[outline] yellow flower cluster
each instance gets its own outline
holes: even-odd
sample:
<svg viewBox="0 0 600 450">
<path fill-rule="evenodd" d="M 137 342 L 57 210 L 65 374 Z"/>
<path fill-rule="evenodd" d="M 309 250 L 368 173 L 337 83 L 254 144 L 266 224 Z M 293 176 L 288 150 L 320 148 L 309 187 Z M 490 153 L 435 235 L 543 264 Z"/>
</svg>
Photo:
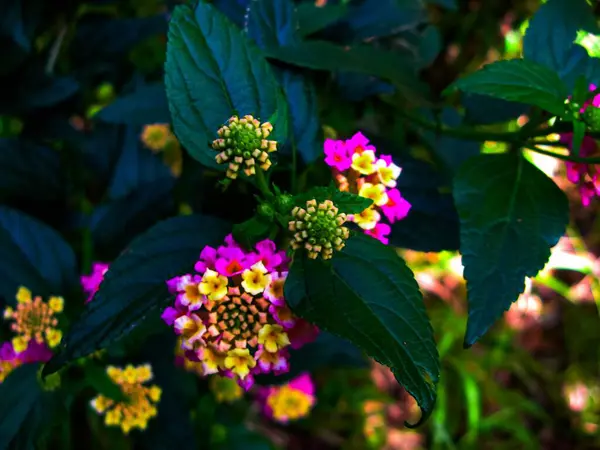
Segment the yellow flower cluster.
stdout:
<svg viewBox="0 0 600 450">
<path fill-rule="evenodd" d="M 345 246 L 345 241 L 349 236 L 349 229 L 343 226 L 347 218 L 345 214 L 341 213 L 331 200 L 326 200 L 319 204 L 313 199 L 306 202 L 306 208 L 295 207 L 292 211 L 292 219 L 288 225 L 289 230 L 295 233 L 291 244 L 293 249 L 305 247 L 308 252 L 308 257 L 315 260 L 320 254 L 324 260 L 332 257 L 334 250 L 339 251 Z"/>
<path fill-rule="evenodd" d="M 11 321 L 11 330 L 17 335 L 12 341 L 14 351 L 18 353 L 23 352 L 27 347 L 30 341 L 33 340 L 39 344 L 47 343 L 52 348 L 57 346 L 60 342 L 62 338 L 62 332 L 57 327 L 58 321 L 54 314 L 63 312 L 64 302 L 62 297 L 53 296 L 49 298 L 48 302 L 44 302 L 40 296 L 32 297 L 31 291 L 24 287 L 20 287 L 16 295 L 17 303 L 16 309 L 9 307 L 4 310 L 4 318 Z"/>
<path fill-rule="evenodd" d="M 282 422 L 286 422 L 290 420 L 296 420 L 308 415 L 314 403 L 314 397 L 298 389 L 294 389 L 288 385 L 284 385 L 274 390 L 267 399 L 267 406 L 271 409 L 273 419 Z"/>
<path fill-rule="evenodd" d="M 110 426 L 119 426 L 126 435 L 134 428 L 145 430 L 149 420 L 157 415 L 156 405 L 159 401 L 162 393 L 161 389 L 156 385 L 147 386 L 143 385 L 152 380 L 153 376 L 151 366 L 146 364 L 136 367 L 128 365 L 123 369 L 112 366 L 107 367 L 107 374 L 112 381 L 119 386 L 127 401 L 118 402 L 102 395 L 96 396 L 91 402 L 92 408 L 101 415 L 105 413 L 105 425 Z"/>
</svg>

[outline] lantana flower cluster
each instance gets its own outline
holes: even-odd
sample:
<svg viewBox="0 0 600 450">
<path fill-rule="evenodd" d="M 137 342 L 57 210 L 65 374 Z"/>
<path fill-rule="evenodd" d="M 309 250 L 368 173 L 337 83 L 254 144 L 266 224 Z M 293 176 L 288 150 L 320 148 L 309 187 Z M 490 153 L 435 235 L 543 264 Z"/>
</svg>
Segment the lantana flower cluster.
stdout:
<svg viewBox="0 0 600 450">
<path fill-rule="evenodd" d="M 266 373 L 280 374 L 289 370 L 289 348 L 297 348 L 314 337 L 316 329 L 292 314 L 283 297 L 283 288 L 287 273 L 289 261 L 283 251 L 278 251 L 274 242 L 270 240 L 259 241 L 252 251 L 246 251 L 239 246 L 230 234 L 225 240 L 225 244 L 217 248 L 208 246 L 203 249 L 195 266 L 195 273 L 175 277 L 167 282 L 170 291 L 176 295 L 175 304 L 164 311 L 162 318 L 180 337 L 186 368 L 203 375 L 220 374 L 234 379 L 247 391 L 253 384 L 255 374 Z"/>
<path fill-rule="evenodd" d="M 272 165 L 268 154 L 277 150 L 277 142 L 273 140 L 267 140 L 274 127 L 268 122 L 262 123 L 251 115 L 247 115 L 240 119 L 238 116 L 233 116 L 228 120 L 227 125 L 222 126 L 218 131 L 219 138 L 213 141 L 212 148 L 219 152 L 215 159 L 218 164 L 229 164 L 225 175 L 231 179 L 236 179 L 241 168 L 247 176 L 255 175 L 257 163 L 262 170 L 267 170 Z"/>
<path fill-rule="evenodd" d="M 284 424 L 308 416 L 316 402 L 314 383 L 308 373 L 303 373 L 289 382 L 279 386 L 272 386 L 259 388 L 257 397 L 263 413 L 268 417 L 277 422 Z"/>
<path fill-rule="evenodd" d="M 593 198 L 600 195 L 600 181 L 598 168 L 595 165 L 565 161 L 566 173 L 568 180 L 577 185 L 581 198 L 582 203 L 584 207 L 589 206 Z M 598 156 L 598 146 L 595 139 L 589 135 L 585 135 L 582 142 L 579 152 L 579 156 L 584 158 L 589 157 Z M 593 99 L 585 103 L 580 110 L 585 119 L 592 115 L 593 109 L 600 107 L 600 95 L 596 95 Z M 564 144 L 571 150 L 573 146 L 573 133 L 562 133 L 560 136 L 560 142 Z M 597 87 L 591 83 L 589 90 L 594 91 Z"/>
<path fill-rule="evenodd" d="M 107 367 L 107 374 L 112 381 L 118 385 L 124 395 L 125 400 L 119 402 L 102 395 L 96 396 L 91 402 L 92 407 L 99 415 L 104 415 L 106 426 L 119 426 L 125 435 L 135 428 L 145 431 L 149 420 L 157 415 L 156 405 L 160 401 L 162 390 L 156 385 L 145 385 L 153 379 L 151 366 L 147 364 L 136 367 L 128 364 L 124 369 L 112 366 Z"/>
<path fill-rule="evenodd" d="M 32 292 L 24 287 L 19 287 L 16 296 L 17 304 L 15 308 L 7 306 L 3 313 L 3 318 L 10 323 L 10 329 L 15 335 L 10 342 L 0 343 L 0 384 L 16 368 L 23 364 L 37 362 L 46 362 L 53 356 L 50 349 L 56 347 L 62 339 L 62 333 L 58 326 L 57 314 L 63 312 L 64 302 L 62 297 L 54 296 L 49 298 L 48 302 L 44 302 L 40 296 L 33 297 Z"/>
<path fill-rule="evenodd" d="M 348 220 L 355 222 L 366 233 L 387 244 L 391 229 L 390 225 L 406 217 L 411 207 L 410 203 L 402 197 L 400 191 L 396 188 L 397 180 L 401 173 L 401 168 L 394 164 L 390 155 L 377 155 L 377 150 L 362 133 L 358 132 L 348 140 L 341 140 L 327 139 L 324 144 L 325 162 L 332 168 L 334 180 L 341 191 L 347 191 L 373 200 L 373 204 L 362 212 L 348 217 Z M 384 217 L 388 223 L 383 222 Z"/>
</svg>

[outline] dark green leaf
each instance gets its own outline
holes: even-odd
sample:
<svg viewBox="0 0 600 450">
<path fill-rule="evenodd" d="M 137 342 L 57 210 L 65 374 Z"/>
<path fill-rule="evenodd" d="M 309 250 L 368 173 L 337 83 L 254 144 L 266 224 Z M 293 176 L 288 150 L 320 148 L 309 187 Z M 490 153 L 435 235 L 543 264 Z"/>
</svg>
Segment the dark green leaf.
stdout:
<svg viewBox="0 0 600 450">
<path fill-rule="evenodd" d="M 0 139 L 0 198 L 19 196 L 33 197 L 44 200 L 49 200 L 61 197 L 64 191 L 64 187 L 61 172 L 61 163 L 59 153 L 50 149 L 30 144 L 14 139 Z"/>
<path fill-rule="evenodd" d="M 381 94 L 391 94 L 395 92 L 394 86 L 375 77 L 353 72 L 338 72 L 335 79 L 341 96 L 351 101 L 360 101 L 371 96 Z"/>
<path fill-rule="evenodd" d="M 20 212 L 0 205 L 0 252 L 3 256 L 0 260 L 0 295 L 12 303 L 19 286 L 26 286 L 36 295 L 46 296 L 51 295 L 65 295 L 74 284 L 78 282 L 75 256 L 71 248 L 56 231 L 35 219 Z"/>
<path fill-rule="evenodd" d="M 534 62 L 522 59 L 513 59 L 511 60 L 503 60 L 488 64 L 476 72 L 460 79 L 453 84 L 449 89 L 453 87 L 466 92 L 492 96 L 493 97 L 537 106 L 554 114 L 560 116 L 564 113 L 565 107 L 564 102 L 567 97 L 567 89 L 556 73 L 547 67 Z"/>
<path fill-rule="evenodd" d="M 530 107 L 524 104 L 512 102 L 484 95 L 464 93 L 461 97 L 461 101 L 465 109 L 465 123 L 476 125 L 481 125 L 505 122 L 516 119 L 522 114 L 526 114 Z"/>
<path fill-rule="evenodd" d="M 457 175 L 454 182 L 454 196 L 461 223 L 461 252 L 468 292 L 469 316 L 465 341 L 466 347 L 474 344 L 517 298 L 524 288 L 525 277 L 533 277 L 543 268 L 550 255 L 550 248 L 556 244 L 565 231 L 569 218 L 568 202 L 563 192 L 543 173 L 517 153 L 489 154 L 477 156 L 466 162 Z"/>
<path fill-rule="evenodd" d="M 37 373 L 40 367 L 40 364 L 26 364 L 15 369 L 0 385 L 0 397 L 2 400 L 0 403 L 0 450 L 10 449 L 11 442 L 19 432 L 24 425 L 29 414 L 33 409 L 40 398 L 43 392 L 37 378 Z"/>
<path fill-rule="evenodd" d="M 342 47 L 326 41 L 318 41 L 306 41 L 294 46 L 284 46 L 276 48 L 271 48 L 266 52 L 269 57 L 294 65 L 318 70 L 335 71 L 341 70 L 357 72 L 378 77 L 389 81 L 396 85 L 407 98 L 418 100 L 430 96 L 426 85 L 419 81 L 413 59 L 405 56 L 368 45 L 357 45 L 350 47 Z M 410 68 L 415 70 L 406 70 Z"/>
<path fill-rule="evenodd" d="M 573 121 L 573 138 L 571 148 L 572 155 L 579 156 L 580 150 L 582 145 L 586 130 L 586 126 L 585 122 L 579 120 Z"/>
<path fill-rule="evenodd" d="M 325 200 L 330 200 L 334 203 L 341 213 L 350 214 L 357 214 L 363 211 L 370 206 L 373 202 L 372 200 L 352 193 L 339 191 L 335 186 L 326 187 L 322 186 L 320 187 L 315 187 L 304 193 L 298 195 L 294 197 L 294 204 L 298 206 L 305 207 L 308 200 L 315 199 L 319 203 Z"/>
<path fill-rule="evenodd" d="M 319 145 L 316 140 L 320 128 L 317 107 L 317 99 L 314 87 L 305 77 L 291 70 L 283 70 L 278 72 L 280 82 L 289 105 L 290 122 L 292 126 L 293 142 L 305 163 L 310 164 L 323 155 L 322 145 Z"/>
<path fill-rule="evenodd" d="M 206 216 L 194 215 L 173 218 L 161 222 L 133 241 L 111 265 L 96 295 L 63 339 L 60 353 L 48 363 L 44 369 L 45 374 L 53 373 L 69 362 L 106 347 L 126 335 L 146 318 L 152 315 L 159 315 L 162 307 L 166 306 L 170 297 L 166 284 L 167 280 L 190 269 L 203 247 L 218 242 L 227 233 L 229 226 L 221 220 Z"/>
<path fill-rule="evenodd" d="M 439 378 L 440 365 L 431 327 L 418 286 L 411 271 L 393 249 L 368 236 L 360 234 L 350 238 L 342 251 L 336 253 L 330 262 L 308 259 L 303 251 L 296 252 L 285 286 L 285 296 L 290 306 L 296 313 L 324 330 L 348 339 L 379 362 L 391 368 L 397 380 L 416 399 L 422 410 L 422 416 L 419 424 L 424 422 L 433 410 L 436 396 L 435 387 Z"/>
<path fill-rule="evenodd" d="M 305 2 L 298 5 L 297 10 L 297 15 L 299 23 L 299 33 L 303 36 L 307 36 L 321 30 L 343 18 L 347 11 L 347 5 L 342 5 L 326 4 L 325 6 L 319 7 L 313 3 Z"/>
<path fill-rule="evenodd" d="M 525 59 L 544 65 L 562 76 L 567 75 L 574 68 L 571 57 L 578 30 L 584 30 L 596 34 L 600 33 L 590 4 L 585 0 L 550 0 L 540 6 L 538 10 L 530 20 L 526 33 L 523 39 L 523 55 Z"/>
<path fill-rule="evenodd" d="M 236 241 L 246 248 L 249 249 L 262 239 L 266 238 L 274 224 L 274 222 L 262 217 L 256 216 L 240 224 L 237 224 L 233 226 L 232 234 Z"/>
<path fill-rule="evenodd" d="M 444 7 L 451 10 L 456 10 L 458 9 L 457 0 L 426 0 L 427 4 L 438 5 Z"/>
<path fill-rule="evenodd" d="M 245 21 L 245 29 L 248 36 L 256 42 L 260 48 L 264 49 L 273 46 L 292 45 L 300 41 L 297 35 L 298 23 L 293 0 L 250 0 L 247 10 Z"/>
<path fill-rule="evenodd" d="M 155 83 L 140 86 L 131 93 L 121 96 L 100 111 L 95 117 L 103 121 L 111 123 L 119 123 L 140 126 L 157 123 L 171 123 L 168 104 L 166 96 L 165 87 L 163 83 Z"/>
<path fill-rule="evenodd" d="M 273 74 L 261 51 L 233 24 L 210 4 L 200 2 L 194 11 L 187 5 L 178 6 L 174 11 L 169 30 L 165 81 L 174 128 L 178 138 L 191 155 L 204 164 L 216 168 L 215 152 L 209 145 L 215 139 L 218 128 L 234 114 L 241 115 L 252 114 L 263 122 L 277 114 L 277 119 L 274 123 L 273 139 L 284 142 L 287 137 L 287 105 Z"/>
</svg>

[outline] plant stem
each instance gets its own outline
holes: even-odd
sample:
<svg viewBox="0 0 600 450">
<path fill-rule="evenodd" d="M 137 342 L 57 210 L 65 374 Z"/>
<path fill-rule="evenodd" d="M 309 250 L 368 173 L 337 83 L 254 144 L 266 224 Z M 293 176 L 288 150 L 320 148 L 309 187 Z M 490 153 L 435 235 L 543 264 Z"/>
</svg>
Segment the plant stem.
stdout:
<svg viewBox="0 0 600 450">
<path fill-rule="evenodd" d="M 261 192 L 265 197 L 270 198 L 274 196 L 269 187 L 267 182 L 263 171 L 260 167 L 256 167 L 256 172 L 255 177 L 257 186 Z"/>
<path fill-rule="evenodd" d="M 549 156 L 551 156 L 561 160 L 579 163 L 590 164 L 600 164 L 600 157 L 592 158 L 586 158 L 578 157 L 571 155 L 565 155 L 556 153 L 538 148 L 533 145 L 525 145 L 524 147 L 535 152 Z"/>
</svg>

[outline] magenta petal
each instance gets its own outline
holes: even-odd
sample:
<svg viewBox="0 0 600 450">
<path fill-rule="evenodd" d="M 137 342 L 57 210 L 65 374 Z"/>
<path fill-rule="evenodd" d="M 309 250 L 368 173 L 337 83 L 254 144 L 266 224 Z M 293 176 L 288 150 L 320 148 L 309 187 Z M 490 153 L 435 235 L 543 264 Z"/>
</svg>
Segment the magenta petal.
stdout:
<svg viewBox="0 0 600 450">
<path fill-rule="evenodd" d="M 172 307 L 167 307 L 163 312 L 161 316 L 161 318 L 167 325 L 172 326 L 174 323 L 179 314 L 179 311 Z"/>
<path fill-rule="evenodd" d="M 308 395 L 313 396 L 315 391 L 314 384 L 309 374 L 307 373 L 303 373 L 297 377 L 289 382 L 289 386 L 294 389 L 298 390 Z"/>
</svg>

